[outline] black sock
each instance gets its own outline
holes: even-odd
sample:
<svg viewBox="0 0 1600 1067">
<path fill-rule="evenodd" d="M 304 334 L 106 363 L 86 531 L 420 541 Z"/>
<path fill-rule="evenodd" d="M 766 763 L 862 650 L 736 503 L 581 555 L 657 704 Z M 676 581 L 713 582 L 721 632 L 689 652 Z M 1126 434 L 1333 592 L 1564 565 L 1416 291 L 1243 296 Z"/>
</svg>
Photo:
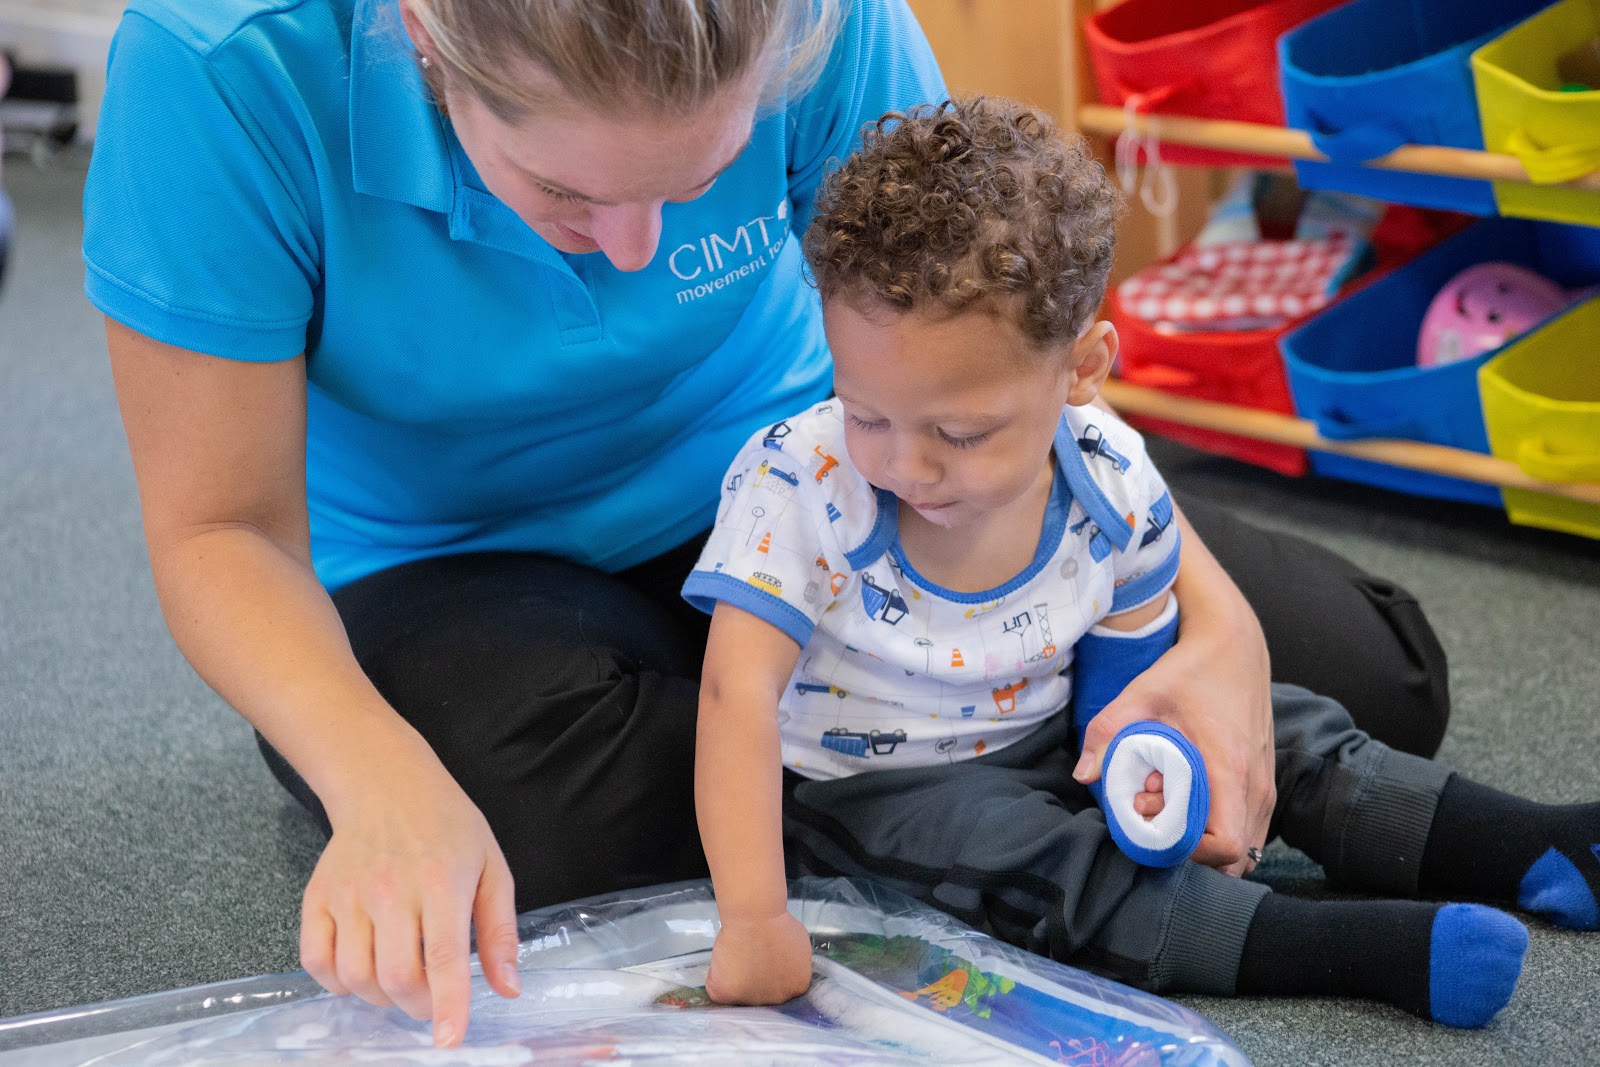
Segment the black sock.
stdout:
<svg viewBox="0 0 1600 1067">
<path fill-rule="evenodd" d="M 1498 791 L 1453 774 L 1445 785 L 1423 855 L 1419 876 L 1419 892 L 1425 896 L 1475 899 L 1512 903 L 1567 928 L 1600 930 L 1600 804 L 1546 805 Z"/>
<path fill-rule="evenodd" d="M 1463 1027 L 1482 1027 L 1507 1003 L 1515 987 L 1527 941 L 1526 931 L 1511 917 L 1482 906 L 1391 900 L 1331 901 L 1306 900 L 1273 893 L 1263 898 L 1246 937 L 1236 988 L 1243 995 L 1343 996 L 1382 1001 L 1429 1019 Z"/>
</svg>

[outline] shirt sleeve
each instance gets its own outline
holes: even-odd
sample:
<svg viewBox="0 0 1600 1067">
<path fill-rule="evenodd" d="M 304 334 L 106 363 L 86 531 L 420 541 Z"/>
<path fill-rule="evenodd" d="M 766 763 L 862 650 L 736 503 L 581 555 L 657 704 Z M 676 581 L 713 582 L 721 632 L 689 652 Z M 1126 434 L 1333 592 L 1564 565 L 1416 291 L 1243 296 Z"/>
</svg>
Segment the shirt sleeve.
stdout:
<svg viewBox="0 0 1600 1067">
<path fill-rule="evenodd" d="M 822 482 L 827 476 L 826 463 L 814 470 L 780 449 L 764 444 L 759 436 L 743 449 L 726 474 L 716 523 L 695 569 L 684 584 L 683 595 L 688 602 L 709 614 L 721 600 L 773 624 L 804 648 L 821 616 L 834 601 L 853 571 L 837 530 L 842 512 Z"/>
<path fill-rule="evenodd" d="M 1114 529 L 1112 556 L 1115 588 L 1109 614 L 1123 613 L 1149 603 L 1170 588 L 1176 577 L 1179 561 L 1180 538 L 1167 485 L 1147 453 L 1142 436 L 1116 416 L 1096 407 L 1069 408 L 1066 417 L 1076 448 L 1069 460 L 1086 470 L 1092 484 L 1083 485 L 1084 495 L 1099 498 L 1085 503 L 1109 532 Z"/>
<path fill-rule="evenodd" d="M 292 358 L 304 350 L 319 277 L 316 184 L 307 136 L 293 116 L 296 98 L 290 85 L 272 85 L 270 68 L 228 61 L 144 15 L 126 14 L 114 40 L 84 204 L 86 295 L 99 310 L 143 334 L 179 347 L 240 360 L 269 361 Z"/>
<path fill-rule="evenodd" d="M 793 106 L 790 139 L 790 195 L 794 233 L 803 234 L 812 216 L 816 194 L 831 162 L 845 158 L 859 147 L 862 127 L 890 111 L 943 102 L 949 95 L 929 44 L 905 0 L 847 0 L 845 21 L 817 84 Z"/>
</svg>

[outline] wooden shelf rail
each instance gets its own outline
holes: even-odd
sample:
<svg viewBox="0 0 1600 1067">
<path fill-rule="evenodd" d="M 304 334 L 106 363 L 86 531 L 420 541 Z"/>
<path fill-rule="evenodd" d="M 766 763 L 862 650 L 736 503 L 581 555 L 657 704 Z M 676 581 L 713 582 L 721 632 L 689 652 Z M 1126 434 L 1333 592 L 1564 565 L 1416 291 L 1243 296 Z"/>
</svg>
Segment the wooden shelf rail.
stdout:
<svg viewBox="0 0 1600 1067">
<path fill-rule="evenodd" d="M 1465 450 L 1414 441 L 1383 439 L 1336 441 L 1323 438 L 1310 421 L 1276 413 L 1177 396 L 1120 381 L 1108 380 L 1102 392 L 1107 402 L 1116 410 L 1274 443 L 1354 457 L 1495 486 L 1531 490 L 1600 505 L 1600 483 L 1551 483 L 1533 478 L 1512 462 Z"/>
<path fill-rule="evenodd" d="M 1302 160 L 1327 161 L 1306 132 L 1289 128 L 1235 121 L 1157 115 L 1135 117 L 1134 126 L 1141 132 L 1153 132 L 1160 140 L 1183 145 Z M 1363 165 L 1376 168 L 1462 178 L 1532 183 L 1522 163 L 1513 156 L 1441 146 L 1407 145 Z M 1078 109 L 1079 128 L 1084 132 L 1115 136 L 1125 130 L 1126 122 L 1123 109 L 1102 104 L 1087 104 Z M 1566 183 L 1566 187 L 1600 191 L 1600 170 Z"/>
</svg>

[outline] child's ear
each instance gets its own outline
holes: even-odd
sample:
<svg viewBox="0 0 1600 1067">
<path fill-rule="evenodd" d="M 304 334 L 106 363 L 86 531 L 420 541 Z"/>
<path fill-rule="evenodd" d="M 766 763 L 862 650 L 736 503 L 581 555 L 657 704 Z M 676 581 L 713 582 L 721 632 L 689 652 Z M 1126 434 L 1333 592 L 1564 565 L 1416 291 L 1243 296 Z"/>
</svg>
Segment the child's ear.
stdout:
<svg viewBox="0 0 1600 1067">
<path fill-rule="evenodd" d="M 1074 367 L 1072 373 L 1073 381 L 1066 402 L 1074 407 L 1091 403 L 1097 396 L 1113 365 L 1119 346 L 1119 339 L 1113 323 L 1104 320 L 1095 322 L 1087 332 L 1075 342 L 1073 355 Z"/>
</svg>

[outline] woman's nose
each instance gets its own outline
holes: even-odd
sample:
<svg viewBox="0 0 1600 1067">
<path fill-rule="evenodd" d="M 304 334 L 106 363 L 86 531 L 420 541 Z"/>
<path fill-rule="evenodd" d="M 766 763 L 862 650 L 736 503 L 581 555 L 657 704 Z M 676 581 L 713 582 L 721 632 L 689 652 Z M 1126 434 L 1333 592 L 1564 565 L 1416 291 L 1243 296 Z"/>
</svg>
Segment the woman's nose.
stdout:
<svg viewBox="0 0 1600 1067">
<path fill-rule="evenodd" d="M 644 204 L 620 204 L 594 208 L 590 217 L 590 236 L 618 270 L 629 272 L 641 270 L 652 260 L 660 240 L 662 201 Z"/>
</svg>

